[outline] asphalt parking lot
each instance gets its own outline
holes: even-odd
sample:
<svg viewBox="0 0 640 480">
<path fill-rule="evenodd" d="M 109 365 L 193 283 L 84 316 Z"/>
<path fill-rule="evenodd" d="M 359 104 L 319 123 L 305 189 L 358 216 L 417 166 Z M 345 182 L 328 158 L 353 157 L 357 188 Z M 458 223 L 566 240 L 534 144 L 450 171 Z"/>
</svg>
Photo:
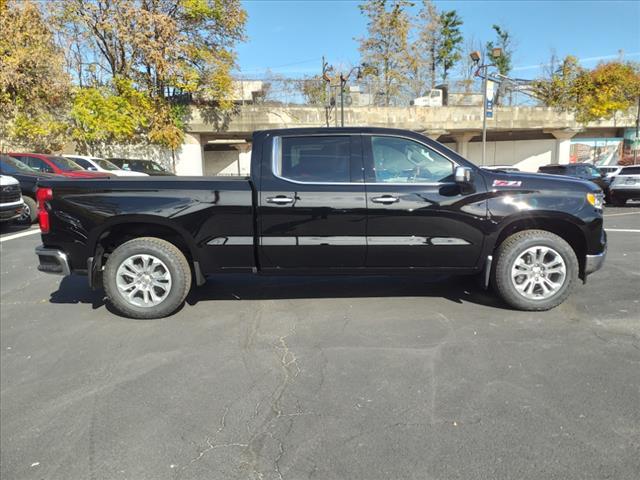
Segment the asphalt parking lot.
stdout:
<svg viewBox="0 0 640 480">
<path fill-rule="evenodd" d="M 382 277 L 263 278 L 241 275 L 213 277 L 205 287 L 191 294 L 185 307 L 169 319 L 145 321 L 117 317 L 104 305 L 101 294 L 89 291 L 84 277 L 61 278 L 38 273 L 33 250 L 40 236 L 4 228 L 1 235 L 0 326 L 1 478 L 5 479 L 390 479 L 637 479 L 640 475 L 640 206 L 605 209 L 610 248 L 606 265 L 559 308 L 542 314 L 507 310 L 491 293 L 481 291 L 472 280 L 450 278 Z"/>
</svg>

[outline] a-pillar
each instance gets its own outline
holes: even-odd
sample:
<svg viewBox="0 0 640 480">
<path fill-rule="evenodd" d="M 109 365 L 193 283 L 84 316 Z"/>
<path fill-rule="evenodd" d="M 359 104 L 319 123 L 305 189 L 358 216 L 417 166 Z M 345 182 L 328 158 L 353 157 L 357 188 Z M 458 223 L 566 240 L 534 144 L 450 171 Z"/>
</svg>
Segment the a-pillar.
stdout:
<svg viewBox="0 0 640 480">
<path fill-rule="evenodd" d="M 251 156 L 252 144 L 247 142 L 248 143 L 242 143 L 234 144 L 234 146 L 239 153 L 238 158 L 237 167 L 237 171 L 238 175 L 245 176 L 250 174 L 251 162 Z"/>
<path fill-rule="evenodd" d="M 203 165 L 204 153 L 199 134 L 185 133 L 185 135 L 183 143 L 176 152 L 176 175 L 197 176 L 203 176 Z"/>
<path fill-rule="evenodd" d="M 476 132 L 464 132 L 462 133 L 453 134 L 452 137 L 456 144 L 456 152 L 464 158 L 468 158 L 468 145 L 471 139 L 479 134 Z"/>
<path fill-rule="evenodd" d="M 552 163 L 557 164 L 566 164 L 570 163 L 570 156 L 571 138 L 573 138 L 579 130 L 575 129 L 561 129 L 557 130 L 553 130 L 545 131 L 545 133 L 551 133 L 556 140 L 555 149 Z"/>
</svg>

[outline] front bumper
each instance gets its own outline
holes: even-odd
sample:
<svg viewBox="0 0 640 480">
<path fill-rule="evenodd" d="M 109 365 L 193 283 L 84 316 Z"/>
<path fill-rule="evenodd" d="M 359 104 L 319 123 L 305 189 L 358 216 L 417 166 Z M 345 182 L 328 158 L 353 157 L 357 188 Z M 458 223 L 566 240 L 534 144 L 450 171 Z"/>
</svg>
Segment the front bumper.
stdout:
<svg viewBox="0 0 640 480">
<path fill-rule="evenodd" d="M 22 201 L 16 204 L 4 205 L 0 206 L 0 222 L 7 222 L 18 218 L 22 215 L 24 207 L 24 203 Z"/>
<path fill-rule="evenodd" d="M 71 271 L 67 255 L 59 249 L 50 249 L 43 246 L 37 246 L 35 251 L 39 258 L 38 270 L 42 272 L 67 276 L 71 274 Z"/>
<path fill-rule="evenodd" d="M 604 264 L 607 252 L 606 244 L 603 252 L 599 254 L 590 255 L 586 255 L 585 266 L 584 272 L 585 276 L 595 272 L 601 269 Z"/>
</svg>

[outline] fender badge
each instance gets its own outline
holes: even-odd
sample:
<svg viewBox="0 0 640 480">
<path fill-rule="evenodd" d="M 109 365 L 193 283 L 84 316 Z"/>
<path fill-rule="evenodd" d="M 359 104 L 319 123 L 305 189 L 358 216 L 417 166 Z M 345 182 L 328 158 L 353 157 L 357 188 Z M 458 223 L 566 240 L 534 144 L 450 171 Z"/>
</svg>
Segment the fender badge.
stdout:
<svg viewBox="0 0 640 480">
<path fill-rule="evenodd" d="M 497 187 L 518 187 L 522 185 L 522 181 L 504 180 L 494 180 L 492 186 Z"/>
</svg>

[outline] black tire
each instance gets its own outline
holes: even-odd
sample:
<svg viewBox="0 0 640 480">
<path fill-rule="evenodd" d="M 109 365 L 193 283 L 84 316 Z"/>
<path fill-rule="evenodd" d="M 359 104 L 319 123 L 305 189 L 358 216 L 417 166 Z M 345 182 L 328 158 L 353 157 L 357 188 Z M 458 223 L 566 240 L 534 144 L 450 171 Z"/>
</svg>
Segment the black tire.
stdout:
<svg viewBox="0 0 640 480">
<path fill-rule="evenodd" d="M 612 194 L 610 194 L 610 203 L 614 206 L 623 206 L 625 205 L 627 200 L 622 198 L 617 197 Z"/>
<path fill-rule="evenodd" d="M 38 209 L 37 202 L 32 198 L 27 196 L 23 196 L 23 200 L 25 205 L 23 215 L 16 220 L 16 224 L 17 223 L 25 225 L 30 225 L 34 223 L 37 219 L 38 213 Z"/>
<path fill-rule="evenodd" d="M 542 311 L 551 309 L 561 304 L 571 293 L 577 281 L 579 272 L 579 264 L 573 248 L 559 236 L 545 230 L 526 230 L 514 234 L 507 238 L 501 243 L 496 252 L 496 262 L 492 274 L 492 281 L 495 288 L 504 301 L 510 306 L 519 310 L 532 311 Z M 563 260 L 566 271 L 563 283 L 552 296 L 544 299 L 536 299 L 528 298 L 518 291 L 511 276 L 511 271 L 515 262 L 526 250 L 536 246 L 552 248 Z"/>
<path fill-rule="evenodd" d="M 182 305 L 191 287 L 191 272 L 189 264 L 184 254 L 173 244 L 164 240 L 153 237 L 141 237 L 129 241 L 116 248 L 108 258 L 103 275 L 104 288 L 108 299 L 112 306 L 120 313 L 128 317 L 142 319 L 150 319 L 161 318 L 172 314 Z M 163 262 L 170 274 L 171 286 L 167 295 L 161 302 L 153 306 L 137 306 L 128 301 L 120 291 L 117 285 L 117 273 L 119 268 L 124 261 L 137 255 L 151 255 Z"/>
</svg>

